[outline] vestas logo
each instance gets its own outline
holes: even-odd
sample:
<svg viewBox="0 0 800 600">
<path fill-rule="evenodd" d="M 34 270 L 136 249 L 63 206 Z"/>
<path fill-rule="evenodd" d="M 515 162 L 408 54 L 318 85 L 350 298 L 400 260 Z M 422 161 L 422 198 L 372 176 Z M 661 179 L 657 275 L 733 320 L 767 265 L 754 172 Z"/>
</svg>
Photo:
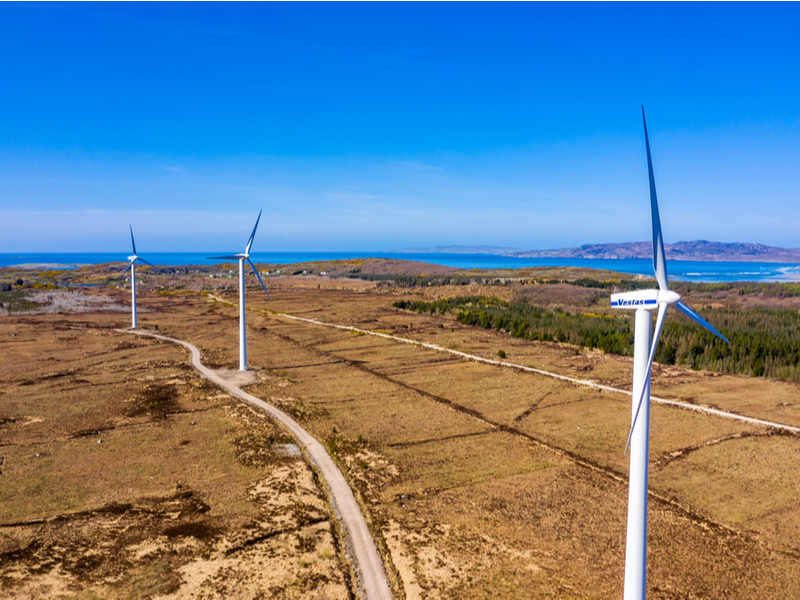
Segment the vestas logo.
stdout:
<svg viewBox="0 0 800 600">
<path fill-rule="evenodd" d="M 625 307 L 629 306 L 650 305 L 658 303 L 655 299 L 620 299 L 622 300 L 615 301 L 611 303 L 611 307 Z"/>
</svg>

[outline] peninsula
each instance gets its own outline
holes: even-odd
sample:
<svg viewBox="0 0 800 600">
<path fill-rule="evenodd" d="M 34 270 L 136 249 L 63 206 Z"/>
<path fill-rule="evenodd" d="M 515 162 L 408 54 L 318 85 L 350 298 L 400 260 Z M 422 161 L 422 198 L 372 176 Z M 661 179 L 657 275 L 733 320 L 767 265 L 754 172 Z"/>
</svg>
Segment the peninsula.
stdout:
<svg viewBox="0 0 800 600">
<path fill-rule="evenodd" d="M 422 249 L 406 249 L 396 251 L 403 253 L 491 254 L 524 258 L 565 258 L 588 259 L 652 259 L 652 242 L 636 242 L 596 244 L 588 244 L 577 247 L 557 249 L 533 250 L 502 248 L 487 246 L 440 246 Z M 800 248 L 789 249 L 756 243 L 728 243 L 697 240 L 693 241 L 682 241 L 672 244 L 665 244 L 667 259 L 692 261 L 778 262 L 800 262 Z"/>
</svg>

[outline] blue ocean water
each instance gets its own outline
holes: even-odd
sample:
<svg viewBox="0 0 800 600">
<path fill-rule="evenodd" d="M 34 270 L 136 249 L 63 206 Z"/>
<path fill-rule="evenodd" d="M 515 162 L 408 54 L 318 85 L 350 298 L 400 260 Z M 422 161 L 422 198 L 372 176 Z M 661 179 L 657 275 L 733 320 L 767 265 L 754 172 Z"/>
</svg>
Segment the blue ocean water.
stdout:
<svg viewBox="0 0 800 600">
<path fill-rule="evenodd" d="M 651 276 L 653 272 L 651 259 L 578 259 L 556 258 L 521 258 L 482 254 L 401 253 L 391 252 L 255 252 L 251 256 L 253 262 L 267 264 L 287 264 L 304 262 L 374 257 L 421 261 L 464 269 L 481 268 L 512 268 L 550 266 L 584 267 Z M 763 282 L 800 281 L 800 264 L 792 263 L 748 262 L 715 262 L 670 260 L 667 264 L 670 279 L 699 282 L 757 281 Z M 126 252 L 114 253 L 41 253 L 0 254 L 0 266 L 37 265 L 58 265 L 62 268 L 72 268 L 83 265 L 125 261 Z M 215 252 L 202 253 L 149 253 L 144 257 L 153 264 L 175 266 L 217 264 L 221 261 L 207 259 Z"/>
</svg>

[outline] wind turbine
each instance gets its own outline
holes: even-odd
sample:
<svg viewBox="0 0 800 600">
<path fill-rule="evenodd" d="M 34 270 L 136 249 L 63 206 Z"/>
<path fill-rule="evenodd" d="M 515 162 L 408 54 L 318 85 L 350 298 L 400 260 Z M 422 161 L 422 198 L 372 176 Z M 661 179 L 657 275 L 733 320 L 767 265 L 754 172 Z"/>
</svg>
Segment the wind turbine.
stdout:
<svg viewBox="0 0 800 600">
<path fill-rule="evenodd" d="M 655 183 L 644 111 L 642 107 L 649 176 L 653 239 L 653 265 L 659 289 L 611 294 L 611 308 L 635 309 L 634 357 L 632 399 L 632 423 L 626 450 L 630 447 L 630 467 L 624 594 L 624 600 L 644 599 L 646 590 L 646 551 L 649 430 L 650 389 L 651 369 L 660 333 L 668 307 L 673 305 L 684 314 L 726 342 L 731 343 L 698 314 L 682 302 L 678 294 L 669 290 L 664 247 L 658 209 Z M 655 328 L 651 343 L 652 311 L 658 309 Z"/>
<path fill-rule="evenodd" d="M 132 227 L 131 225 L 130 227 L 132 246 L 132 255 L 127 257 L 130 262 L 125 271 L 126 273 L 129 268 L 131 272 L 132 308 L 132 328 L 137 328 L 136 288 L 135 263 L 138 261 L 148 265 L 152 267 L 153 265 L 137 255 Z"/>
<path fill-rule="evenodd" d="M 249 257 L 250 250 L 254 239 L 262 211 L 260 211 L 255 225 L 247 244 L 244 253 L 226 256 L 210 257 L 211 259 L 230 260 L 238 260 L 239 264 L 239 296 L 240 328 L 240 364 L 239 368 L 242 372 L 247 370 L 246 330 L 245 323 L 245 273 L 244 262 L 247 261 L 258 279 L 269 300 L 269 294 L 257 270 Z"/>
</svg>

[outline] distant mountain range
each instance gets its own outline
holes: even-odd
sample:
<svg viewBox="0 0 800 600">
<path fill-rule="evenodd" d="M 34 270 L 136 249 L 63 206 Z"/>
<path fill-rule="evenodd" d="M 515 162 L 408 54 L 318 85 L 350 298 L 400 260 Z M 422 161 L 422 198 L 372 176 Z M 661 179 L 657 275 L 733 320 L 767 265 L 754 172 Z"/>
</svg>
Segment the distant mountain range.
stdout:
<svg viewBox="0 0 800 600">
<path fill-rule="evenodd" d="M 404 249 L 396 252 L 414 254 L 420 253 L 477 254 L 492 254 L 505 256 L 531 258 L 627 259 L 638 258 L 645 259 L 652 258 L 652 242 L 630 242 L 628 243 L 590 244 L 571 248 L 544 250 L 527 250 L 486 246 L 440 246 L 424 249 Z M 726 243 L 697 240 L 665 244 L 667 258 L 675 260 L 700 261 L 774 262 L 800 263 L 800 249 L 788 249 L 760 244 L 744 243 Z"/>
</svg>

